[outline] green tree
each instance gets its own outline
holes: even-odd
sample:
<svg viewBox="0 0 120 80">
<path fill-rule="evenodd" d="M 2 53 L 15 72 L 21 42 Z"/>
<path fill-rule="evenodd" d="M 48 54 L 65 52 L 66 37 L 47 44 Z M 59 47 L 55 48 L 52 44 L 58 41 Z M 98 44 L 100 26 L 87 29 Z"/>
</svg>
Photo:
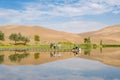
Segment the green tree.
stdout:
<svg viewBox="0 0 120 80">
<path fill-rule="evenodd" d="M 19 42 L 19 38 L 17 34 L 16 33 L 12 33 L 9 37 L 9 39 L 15 41 L 15 45 L 18 40 Z"/>
<path fill-rule="evenodd" d="M 88 43 L 91 43 L 91 40 L 89 36 L 88 39 Z"/>
<path fill-rule="evenodd" d="M 91 40 L 89 36 L 88 38 L 84 38 L 84 43 L 91 43 Z"/>
<path fill-rule="evenodd" d="M 4 40 L 4 34 L 1 30 L 0 33 L 0 40 Z"/>
<path fill-rule="evenodd" d="M 86 38 L 84 38 L 84 43 L 87 43 L 88 41 L 88 39 Z"/>
<path fill-rule="evenodd" d="M 22 40 L 26 46 L 27 41 L 28 42 L 30 42 L 30 39 L 28 37 L 22 36 L 21 38 L 21 42 Z"/>
<path fill-rule="evenodd" d="M 23 38 L 22 37 L 21 33 L 19 33 L 17 34 L 19 41 Z"/>
<path fill-rule="evenodd" d="M 101 39 L 100 41 L 100 45 L 102 45 L 103 44 Z"/>
<path fill-rule="evenodd" d="M 31 40 L 27 37 L 25 36 L 20 35 L 22 34 L 21 33 L 15 34 L 17 33 L 12 33 L 9 37 L 9 39 L 15 41 L 15 42 L 16 45 L 21 44 L 27 45 L 25 44 Z M 25 43 L 16 43 L 17 41 L 21 41 Z"/>
<path fill-rule="evenodd" d="M 40 39 L 39 35 L 34 35 L 34 40 L 36 41 L 36 45 L 40 40 Z"/>
</svg>

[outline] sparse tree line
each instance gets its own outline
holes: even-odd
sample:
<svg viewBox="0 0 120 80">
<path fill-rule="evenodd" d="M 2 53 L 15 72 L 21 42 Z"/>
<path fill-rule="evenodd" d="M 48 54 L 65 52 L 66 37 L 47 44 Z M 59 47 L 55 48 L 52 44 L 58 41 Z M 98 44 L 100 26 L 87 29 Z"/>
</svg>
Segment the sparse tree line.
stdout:
<svg viewBox="0 0 120 80">
<path fill-rule="evenodd" d="M 16 45 L 22 44 L 27 45 L 25 44 L 31 40 L 27 37 L 20 34 L 22 33 L 15 34 L 17 33 L 12 33 L 9 37 L 10 40 L 15 41 L 15 45 Z M 22 41 L 24 43 L 17 43 L 18 41 Z"/>
<path fill-rule="evenodd" d="M 15 42 L 13 43 L 16 45 L 22 44 L 26 45 L 26 43 L 30 42 L 30 39 L 27 37 L 20 34 L 22 33 L 12 33 L 11 35 L 10 33 L 9 39 Z M 34 35 L 34 40 L 37 45 L 38 43 L 40 40 L 40 39 L 39 35 Z M 4 35 L 4 34 L 1 30 L 0 33 L 0 40 L 4 41 L 5 40 Z M 86 37 L 88 38 L 84 38 L 84 43 L 91 43 L 90 37 Z M 16 43 L 20 41 L 24 43 Z"/>
<path fill-rule="evenodd" d="M 23 44 L 21 45 L 26 45 L 26 43 L 30 42 L 30 39 L 26 36 L 24 36 L 20 33 L 12 33 L 9 35 L 9 39 L 15 42 L 13 43 L 16 45 Z M 5 36 L 3 32 L 1 30 L 0 33 L 0 40 L 3 41 L 5 40 Z M 40 40 L 40 39 L 39 35 L 34 35 L 34 40 L 37 44 Z M 20 44 L 20 42 L 21 42 L 21 43 Z"/>
<path fill-rule="evenodd" d="M 26 45 L 26 43 L 30 42 L 30 38 L 26 36 L 24 36 L 20 33 L 12 33 L 9 35 L 9 39 L 15 42 L 13 43 L 16 45 L 17 45 L 21 44 Z M 34 35 L 34 38 L 35 44 L 38 44 L 40 40 L 40 39 L 39 35 Z M 91 38 L 90 37 L 86 37 L 85 39 L 84 37 L 84 43 L 87 44 L 91 44 Z M 5 36 L 3 32 L 1 30 L 0 33 L 0 40 L 3 41 L 6 39 L 4 38 Z M 100 45 L 102 45 L 102 39 L 100 42 Z M 69 44 L 72 44 L 70 41 Z M 20 42 L 21 42 L 21 43 L 20 44 Z"/>
</svg>

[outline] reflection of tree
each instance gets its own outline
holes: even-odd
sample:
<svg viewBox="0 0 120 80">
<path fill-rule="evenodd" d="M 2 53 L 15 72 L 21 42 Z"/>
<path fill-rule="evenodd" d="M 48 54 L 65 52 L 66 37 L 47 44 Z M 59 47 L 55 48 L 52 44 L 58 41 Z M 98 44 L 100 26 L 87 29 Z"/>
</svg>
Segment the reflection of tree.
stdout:
<svg viewBox="0 0 120 80">
<path fill-rule="evenodd" d="M 24 58 L 28 57 L 29 53 L 25 53 L 21 54 L 16 53 L 11 55 L 10 54 L 9 59 L 13 62 L 19 62 Z"/>
<path fill-rule="evenodd" d="M 34 53 L 34 58 L 37 59 L 39 58 L 39 54 L 41 53 Z"/>
<path fill-rule="evenodd" d="M 0 55 L 0 65 L 4 60 L 4 55 Z"/>
<path fill-rule="evenodd" d="M 91 49 L 84 49 L 84 54 L 86 55 L 90 55 Z"/>
<path fill-rule="evenodd" d="M 101 47 L 100 49 L 100 53 L 104 52 L 103 51 Z"/>
</svg>

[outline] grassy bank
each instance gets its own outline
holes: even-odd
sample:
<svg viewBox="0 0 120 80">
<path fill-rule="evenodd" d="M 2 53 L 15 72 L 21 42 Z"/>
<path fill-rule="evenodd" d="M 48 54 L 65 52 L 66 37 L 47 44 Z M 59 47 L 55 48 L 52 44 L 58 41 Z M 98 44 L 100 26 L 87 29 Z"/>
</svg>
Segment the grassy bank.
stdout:
<svg viewBox="0 0 120 80">
<path fill-rule="evenodd" d="M 0 50 L 34 50 L 47 51 L 56 50 L 57 51 L 61 50 L 59 51 L 70 51 L 74 48 L 73 47 L 77 46 L 83 49 L 93 49 L 100 48 L 113 47 L 120 47 L 120 45 L 115 45 L 105 44 L 101 45 L 97 44 L 61 44 L 61 48 L 59 50 L 57 46 L 56 49 L 50 49 L 50 45 L 48 44 L 42 44 L 40 45 L 0 45 Z"/>
<path fill-rule="evenodd" d="M 102 46 L 103 48 L 108 47 L 120 47 L 120 44 L 115 45 L 117 44 L 103 44 Z"/>
<path fill-rule="evenodd" d="M 63 52 L 67 51 L 71 51 L 73 47 L 73 45 L 68 45 L 70 46 L 65 45 L 62 45 L 60 49 L 56 48 L 57 49 L 51 49 L 49 45 L 24 45 L 26 46 L 20 45 L 16 45 L 18 46 L 12 45 L 7 45 L 9 46 L 3 45 L 5 46 L 0 46 L 0 50 L 5 51 L 6 50 L 10 51 L 15 50 L 23 51 L 22 50 L 37 51 L 65 51 Z"/>
<path fill-rule="evenodd" d="M 43 44 L 39 45 L 0 45 L 0 48 L 35 48 L 46 49 L 50 49 L 50 45 L 48 44 Z M 71 49 L 76 46 L 80 47 L 81 48 L 87 48 L 96 47 L 97 49 L 98 45 L 92 44 L 61 44 L 61 49 Z M 56 47 L 56 49 L 57 49 L 57 48 Z"/>
</svg>

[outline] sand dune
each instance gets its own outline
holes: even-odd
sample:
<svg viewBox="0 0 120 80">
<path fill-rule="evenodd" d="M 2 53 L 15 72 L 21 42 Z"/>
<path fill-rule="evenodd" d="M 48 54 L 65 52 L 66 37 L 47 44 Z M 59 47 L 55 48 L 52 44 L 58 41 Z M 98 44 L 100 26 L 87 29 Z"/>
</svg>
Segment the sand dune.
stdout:
<svg viewBox="0 0 120 80">
<path fill-rule="evenodd" d="M 30 44 L 31 43 L 34 43 L 34 35 L 39 35 L 41 40 L 41 42 L 55 42 L 64 41 L 62 42 L 66 41 L 78 43 L 82 41 L 82 39 L 79 35 L 71 33 L 63 32 L 50 29 L 44 28 L 45 27 L 35 26 L 28 26 L 18 25 L 20 26 L 16 25 L 10 25 L 6 26 L 1 26 L 0 29 L 2 31 L 5 33 L 6 41 L 9 42 L 10 42 L 8 39 L 9 35 L 12 33 L 21 33 L 23 35 L 28 36 L 31 40 Z"/>
<path fill-rule="evenodd" d="M 102 41 L 103 39 L 103 43 L 114 44 L 114 43 L 119 44 L 120 44 L 120 25 L 116 25 L 112 26 L 109 26 L 100 30 L 96 31 L 89 32 L 80 34 L 78 34 L 84 38 L 87 37 L 91 37 L 92 41 L 92 42 L 97 43 L 99 43 L 101 39 Z"/>
<path fill-rule="evenodd" d="M 82 43 L 84 42 L 84 38 L 87 37 L 91 37 L 92 42 L 95 43 L 99 43 L 101 39 L 104 42 L 102 43 L 115 44 L 120 44 L 120 25 L 109 26 L 100 30 L 96 31 L 87 32 L 87 33 L 75 34 L 66 32 L 58 31 L 50 29 L 45 28 L 40 26 L 33 26 L 17 25 L 8 25 L 6 26 L 0 26 L 0 30 L 4 32 L 5 34 L 5 39 L 4 43 L 9 44 L 7 43 L 12 43 L 8 38 L 11 33 L 21 33 L 21 34 L 26 36 L 30 38 L 31 42 L 29 43 L 35 43 L 34 39 L 34 35 L 39 35 L 40 37 L 41 43 L 59 42 L 69 42 L 78 43 Z"/>
</svg>

